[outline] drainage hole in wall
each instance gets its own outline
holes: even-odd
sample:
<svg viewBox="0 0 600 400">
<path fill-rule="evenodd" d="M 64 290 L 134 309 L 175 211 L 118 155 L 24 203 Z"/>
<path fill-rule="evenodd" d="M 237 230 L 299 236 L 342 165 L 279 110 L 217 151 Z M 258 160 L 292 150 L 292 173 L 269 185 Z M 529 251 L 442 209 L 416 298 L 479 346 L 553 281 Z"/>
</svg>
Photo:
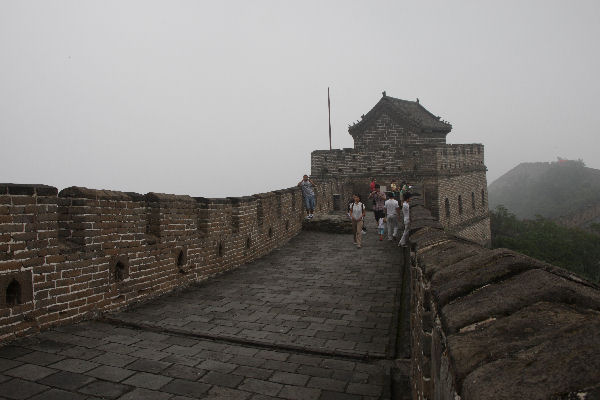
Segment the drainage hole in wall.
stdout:
<svg viewBox="0 0 600 400">
<path fill-rule="evenodd" d="M 181 267 L 184 266 L 185 262 L 185 257 L 184 252 L 183 250 L 179 250 L 177 258 L 177 266 Z"/>
<path fill-rule="evenodd" d="M 17 280 L 13 279 L 6 289 L 6 304 L 9 306 L 13 306 L 17 305 L 22 304 L 21 286 Z"/>
<path fill-rule="evenodd" d="M 125 267 L 123 263 L 119 261 L 119 262 L 116 263 L 114 272 L 114 276 L 115 282 L 120 282 L 124 280 L 125 272 Z"/>
</svg>

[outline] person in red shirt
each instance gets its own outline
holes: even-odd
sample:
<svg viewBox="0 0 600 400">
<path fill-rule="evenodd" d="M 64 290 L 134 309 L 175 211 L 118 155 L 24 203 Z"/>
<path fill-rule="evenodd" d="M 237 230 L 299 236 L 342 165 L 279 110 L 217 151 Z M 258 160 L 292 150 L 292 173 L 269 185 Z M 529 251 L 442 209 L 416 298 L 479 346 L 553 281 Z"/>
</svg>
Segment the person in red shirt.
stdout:
<svg viewBox="0 0 600 400">
<path fill-rule="evenodd" d="M 371 193 L 375 192 L 376 180 L 373 176 L 371 179 L 370 186 L 369 194 L 369 198 L 371 197 Z M 377 205 L 376 204 L 375 199 L 373 199 L 373 206 Z"/>
<path fill-rule="evenodd" d="M 373 199 L 374 204 L 373 208 L 376 222 L 378 223 L 380 218 L 384 218 L 385 216 L 384 208 L 385 208 L 386 195 L 380 191 L 380 184 L 375 184 L 374 191 L 370 193 L 369 198 Z"/>
</svg>

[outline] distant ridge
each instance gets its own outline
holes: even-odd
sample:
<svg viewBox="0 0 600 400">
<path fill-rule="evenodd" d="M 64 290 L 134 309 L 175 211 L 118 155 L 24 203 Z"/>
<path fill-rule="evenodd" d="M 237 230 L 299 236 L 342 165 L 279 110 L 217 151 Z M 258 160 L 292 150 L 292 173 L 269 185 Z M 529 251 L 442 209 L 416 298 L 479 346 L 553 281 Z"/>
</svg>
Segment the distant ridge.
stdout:
<svg viewBox="0 0 600 400">
<path fill-rule="evenodd" d="M 550 219 L 568 221 L 570 215 L 590 215 L 587 221 L 581 220 L 577 224 L 586 224 L 600 218 L 594 214 L 590 214 L 590 210 L 597 209 L 600 204 L 600 170 L 586 167 L 583 161 L 565 160 L 560 159 L 556 162 L 543 162 L 521 163 L 489 185 L 488 190 L 490 210 L 499 205 L 503 205 L 520 219 L 533 219 L 537 214 Z"/>
</svg>

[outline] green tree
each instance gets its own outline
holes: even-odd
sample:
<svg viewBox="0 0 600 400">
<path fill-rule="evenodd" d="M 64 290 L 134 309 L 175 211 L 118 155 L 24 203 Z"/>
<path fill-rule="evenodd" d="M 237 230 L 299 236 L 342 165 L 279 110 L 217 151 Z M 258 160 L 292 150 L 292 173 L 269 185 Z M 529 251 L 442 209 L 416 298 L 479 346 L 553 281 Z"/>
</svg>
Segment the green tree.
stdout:
<svg viewBox="0 0 600 400">
<path fill-rule="evenodd" d="M 600 236 L 575 228 L 569 228 L 561 226 L 552 221 L 539 216 L 531 220 L 520 220 L 504 206 L 498 206 L 491 214 L 492 248 L 505 247 L 569 270 L 593 282 L 600 283 Z"/>
</svg>

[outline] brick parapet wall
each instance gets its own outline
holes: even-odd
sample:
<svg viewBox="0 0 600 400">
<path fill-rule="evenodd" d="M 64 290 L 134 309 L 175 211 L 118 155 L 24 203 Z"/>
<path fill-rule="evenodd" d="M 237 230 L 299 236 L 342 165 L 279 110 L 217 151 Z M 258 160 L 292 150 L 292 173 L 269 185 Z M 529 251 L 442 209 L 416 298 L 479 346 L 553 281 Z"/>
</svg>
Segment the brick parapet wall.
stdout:
<svg viewBox="0 0 600 400">
<path fill-rule="evenodd" d="M 350 148 L 330 150 L 316 150 L 311 153 L 311 175 L 318 178 L 347 178 L 371 176 L 386 176 L 407 177 L 436 175 L 451 176 L 471 172 L 485 172 L 483 144 L 445 144 L 443 145 L 411 145 L 372 150 L 359 150 Z"/>
<path fill-rule="evenodd" d="M 385 112 L 382 112 L 373 123 L 370 123 L 363 129 L 350 128 L 349 131 L 353 137 L 354 141 L 354 147 L 359 151 L 370 151 L 379 149 L 391 148 L 409 145 L 436 144 L 445 143 L 446 137 L 445 133 L 432 133 L 423 132 L 421 128 L 407 121 L 398 122 Z"/>
<path fill-rule="evenodd" d="M 459 237 L 468 239 L 487 247 L 491 247 L 491 225 L 490 227 L 491 222 L 489 214 L 484 214 L 467 221 L 460 226 L 453 228 L 450 232 Z"/>
<path fill-rule="evenodd" d="M 383 112 L 374 122 L 362 130 L 350 129 L 355 142 L 353 148 L 312 151 L 311 156 L 311 172 L 314 177 L 325 178 L 352 178 L 370 176 L 394 176 L 402 179 L 421 180 L 415 177 L 434 175 L 456 175 L 473 171 L 485 171 L 484 158 L 484 146 L 480 144 L 446 144 L 446 133 L 426 133 L 408 124 L 397 123 Z"/>
<path fill-rule="evenodd" d="M 36 294 L 33 289 L 34 285 L 39 286 L 41 290 L 51 290 L 50 285 L 45 284 L 37 276 L 38 271 L 45 273 L 52 268 L 47 266 L 56 262 L 60 256 L 58 255 L 57 192 L 56 188 L 42 185 L 0 185 L 0 289 L 3 293 L 0 297 L 0 324 L 2 331 L 13 331 L 32 324 L 31 317 L 35 312 L 34 301 Z"/>
<path fill-rule="evenodd" d="M 431 208 L 435 216 L 448 231 L 458 234 L 462 233 L 464 237 L 482 244 L 489 244 L 491 238 L 489 226 L 489 218 L 487 184 L 486 176 L 484 171 L 474 171 L 455 176 L 439 176 L 436 181 L 434 190 L 432 190 Z M 483 219 L 488 222 L 480 223 Z"/>
<path fill-rule="evenodd" d="M 417 198 L 411 205 L 411 240 L 413 247 L 411 266 L 411 375 L 412 399 L 468 400 L 532 398 L 596 398 L 600 393 L 600 288 L 561 269 L 506 249 L 489 250 L 473 242 L 447 233 Z"/>
<path fill-rule="evenodd" d="M 156 193 L 139 194 L 71 187 L 58 193 L 57 188 L 41 185 L 0 184 L 0 341 L 27 334 L 52 326 L 95 316 L 100 312 L 115 310 L 165 293 L 176 288 L 200 281 L 260 257 L 286 242 L 300 231 L 304 214 L 302 195 L 298 187 L 244 197 L 217 199 L 196 198 Z M 334 194 L 348 190 L 348 184 L 324 181 L 317 186 L 317 207 L 320 212 L 332 211 Z"/>
<path fill-rule="evenodd" d="M 441 145 L 426 145 L 380 150 L 371 153 L 349 149 L 325 151 L 313 151 L 312 156 L 312 174 L 317 178 L 337 177 L 353 183 L 353 191 L 359 193 L 369 208 L 371 204 L 367 200 L 370 177 L 376 177 L 379 183 L 388 187 L 393 178 L 398 182 L 405 181 L 422 186 L 427 206 L 446 229 L 482 244 L 489 244 L 492 238 L 490 234 L 486 169 L 483 163 L 484 155 L 483 144 L 468 144 L 462 145 L 445 144 Z"/>
<path fill-rule="evenodd" d="M 446 145 L 436 147 L 436 169 L 441 171 L 448 170 L 452 171 L 469 170 L 485 170 L 484 161 L 484 146 L 481 144 L 446 144 Z"/>
</svg>

